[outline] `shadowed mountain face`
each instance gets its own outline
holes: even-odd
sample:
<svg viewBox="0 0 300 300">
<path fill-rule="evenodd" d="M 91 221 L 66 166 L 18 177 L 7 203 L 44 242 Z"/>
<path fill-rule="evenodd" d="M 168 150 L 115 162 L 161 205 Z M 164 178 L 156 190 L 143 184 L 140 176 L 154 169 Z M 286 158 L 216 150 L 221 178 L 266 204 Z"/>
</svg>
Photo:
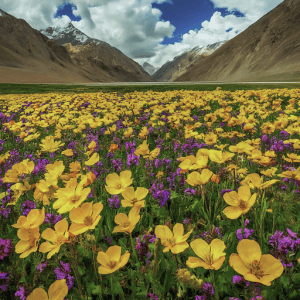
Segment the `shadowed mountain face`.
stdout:
<svg viewBox="0 0 300 300">
<path fill-rule="evenodd" d="M 175 57 L 172 61 L 168 61 L 151 76 L 158 81 L 169 82 L 174 81 L 178 77 L 186 72 L 190 68 L 195 65 L 197 61 L 203 57 L 210 55 L 226 42 L 226 40 L 224 41 L 215 43 L 211 45 L 208 45 L 204 47 L 195 47 L 185 52 L 180 55 Z"/>
<path fill-rule="evenodd" d="M 106 43 L 95 39 L 90 38 L 78 30 L 70 23 L 64 28 L 49 28 L 39 31 L 32 28 L 27 22 L 22 19 L 18 19 L 0 9 L 0 82 L 33 83 L 76 83 L 109 82 L 136 81 L 151 82 L 155 81 L 140 65 L 123 54 L 122 52 Z M 71 47 L 65 47 L 60 43 L 65 43 L 68 41 L 74 43 L 73 51 L 67 50 Z M 51 31 L 54 39 L 49 38 Z M 47 33 L 47 36 L 41 32 Z"/>
<path fill-rule="evenodd" d="M 185 73 L 174 80 L 175 82 L 186 81 L 231 81 L 235 82 L 240 81 L 291 81 L 300 79 L 300 0 L 286 0 L 234 38 L 228 41 L 209 56 L 202 58 L 191 68 Z"/>
</svg>

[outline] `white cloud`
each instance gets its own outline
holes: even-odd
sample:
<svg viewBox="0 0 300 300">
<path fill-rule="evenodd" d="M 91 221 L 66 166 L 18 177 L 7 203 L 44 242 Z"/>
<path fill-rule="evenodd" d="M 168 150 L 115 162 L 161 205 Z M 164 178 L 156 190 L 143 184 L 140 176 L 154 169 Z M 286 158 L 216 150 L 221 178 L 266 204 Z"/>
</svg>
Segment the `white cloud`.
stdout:
<svg viewBox="0 0 300 300">
<path fill-rule="evenodd" d="M 246 17 L 237 17 L 233 15 L 227 15 L 222 17 L 220 12 L 216 11 L 209 19 L 201 23 L 202 27 L 188 32 L 182 35 L 181 41 L 173 44 L 165 45 L 160 43 L 167 37 L 173 37 L 175 27 L 168 21 L 161 20 L 162 12 L 156 8 L 152 8 L 152 3 L 169 3 L 173 5 L 171 0 L 70 0 L 70 3 L 76 6 L 73 10 L 73 15 L 82 17 L 80 21 L 72 21 L 73 25 L 89 36 L 104 41 L 117 48 L 126 55 L 142 65 L 145 61 L 155 66 L 159 67 L 184 51 L 197 46 L 203 46 L 232 38 L 245 29 L 283 1 L 281 0 L 270 0 L 266 1 L 256 0 L 210 0 L 214 5 L 214 9 L 227 8 L 229 12 L 240 11 Z M 38 30 L 51 26 L 63 26 L 71 21 L 69 17 L 53 18 L 59 6 L 68 1 L 58 0 L 21 0 L 1 0 L 1 8 L 8 13 L 18 18 L 24 19 L 29 25 Z M 230 32 L 225 31 L 232 27 Z"/>
</svg>

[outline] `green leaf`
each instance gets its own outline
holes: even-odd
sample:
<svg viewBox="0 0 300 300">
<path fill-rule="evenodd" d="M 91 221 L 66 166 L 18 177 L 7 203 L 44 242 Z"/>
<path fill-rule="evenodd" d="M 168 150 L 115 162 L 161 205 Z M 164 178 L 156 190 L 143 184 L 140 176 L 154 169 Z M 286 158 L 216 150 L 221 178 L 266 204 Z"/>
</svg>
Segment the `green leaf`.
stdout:
<svg viewBox="0 0 300 300">
<path fill-rule="evenodd" d="M 86 270 L 85 266 L 78 266 L 78 271 L 81 276 L 85 274 Z"/>
<path fill-rule="evenodd" d="M 97 295 L 103 296 L 102 295 L 102 289 L 100 285 L 99 285 L 95 286 L 96 287 L 92 290 L 92 294 Z"/>
<path fill-rule="evenodd" d="M 171 190 L 171 199 L 173 199 L 178 198 L 179 195 L 175 192 L 176 191 Z"/>
<path fill-rule="evenodd" d="M 127 240 L 124 236 L 122 239 L 121 237 L 118 241 L 119 245 L 121 245 L 125 250 L 126 248 Z"/>
<path fill-rule="evenodd" d="M 164 285 L 164 293 L 167 294 L 170 288 L 173 284 L 173 282 L 174 280 L 172 275 L 174 271 L 174 267 L 172 265 L 171 267 L 167 269 L 165 276 Z"/>
<path fill-rule="evenodd" d="M 84 248 L 83 249 L 82 245 L 78 244 L 77 246 L 77 250 L 79 254 L 86 256 L 86 252 Z"/>
<path fill-rule="evenodd" d="M 113 293 L 116 294 L 123 294 L 123 290 L 119 282 L 114 282 L 113 285 Z"/>
<path fill-rule="evenodd" d="M 283 285 L 286 289 L 290 284 L 290 281 L 288 277 L 283 275 L 283 276 L 280 277 L 280 281 Z"/>
</svg>

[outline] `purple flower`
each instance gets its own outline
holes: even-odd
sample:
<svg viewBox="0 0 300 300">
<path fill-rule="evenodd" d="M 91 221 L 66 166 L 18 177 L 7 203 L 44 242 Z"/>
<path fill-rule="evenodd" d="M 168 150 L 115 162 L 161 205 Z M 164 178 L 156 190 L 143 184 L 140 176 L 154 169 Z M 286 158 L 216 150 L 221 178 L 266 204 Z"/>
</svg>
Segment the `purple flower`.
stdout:
<svg viewBox="0 0 300 300">
<path fill-rule="evenodd" d="M 10 279 L 9 278 L 7 275 L 9 274 L 6 273 L 0 273 L 0 289 L 4 292 L 6 292 L 8 288 L 8 284 Z"/>
<path fill-rule="evenodd" d="M 232 281 L 232 283 L 237 284 L 235 283 L 239 283 L 244 280 L 243 279 L 241 276 L 235 275 L 234 274 Z"/>
<path fill-rule="evenodd" d="M 117 172 L 121 171 L 123 163 L 121 159 L 114 159 L 112 160 L 113 166 L 113 167 L 115 170 L 115 172 Z"/>
<path fill-rule="evenodd" d="M 68 290 L 69 290 L 73 287 L 74 283 L 74 278 L 71 274 L 70 264 L 68 263 L 63 263 L 63 261 L 60 261 L 61 267 L 57 267 L 54 271 L 56 273 L 57 279 L 57 280 L 66 279 L 67 287 L 68 285 Z"/>
<path fill-rule="evenodd" d="M 159 300 L 159 297 L 156 295 L 152 293 L 149 293 L 148 296 L 150 300 Z"/>
<path fill-rule="evenodd" d="M 4 258 L 9 256 L 9 255 L 13 254 L 14 250 L 13 248 L 13 244 L 12 240 L 8 239 L 3 240 L 3 239 L 0 238 L 0 260 L 4 260 Z"/>
<path fill-rule="evenodd" d="M 40 274 L 47 265 L 47 261 L 44 262 L 40 264 L 38 264 L 37 269 L 38 270 L 40 271 Z"/>
<path fill-rule="evenodd" d="M 36 208 L 36 206 L 35 202 L 28 200 L 26 200 L 22 205 L 21 207 L 22 215 L 27 216 L 28 214 L 31 210 Z"/>
<path fill-rule="evenodd" d="M 247 228 L 246 227 L 250 221 L 247 218 L 244 223 L 244 237 L 242 234 L 242 228 L 238 229 L 236 232 L 237 237 L 239 240 L 240 241 L 244 239 L 246 239 L 253 234 L 254 230 L 252 229 L 250 230 Z"/>
<path fill-rule="evenodd" d="M 54 225 L 61 220 L 62 220 L 62 216 L 61 215 L 57 215 L 49 213 L 46 213 L 46 214 L 45 218 L 44 223 L 52 223 L 52 225 Z"/>
<path fill-rule="evenodd" d="M 112 195 L 112 198 L 107 199 L 109 200 L 109 207 L 113 208 L 114 209 L 118 209 L 120 206 L 120 199 L 119 201 L 118 195 Z"/>
<path fill-rule="evenodd" d="M 19 286 L 19 290 L 15 293 L 15 297 L 20 297 L 21 300 L 26 300 L 26 298 L 28 294 L 23 287 Z"/>
</svg>

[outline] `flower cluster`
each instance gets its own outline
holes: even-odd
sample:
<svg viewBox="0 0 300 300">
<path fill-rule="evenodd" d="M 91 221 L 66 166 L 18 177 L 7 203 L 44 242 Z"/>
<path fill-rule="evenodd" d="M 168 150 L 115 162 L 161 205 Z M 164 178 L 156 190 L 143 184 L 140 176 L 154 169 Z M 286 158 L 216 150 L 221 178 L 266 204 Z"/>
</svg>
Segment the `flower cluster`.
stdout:
<svg viewBox="0 0 300 300">
<path fill-rule="evenodd" d="M 274 257 L 279 258 L 284 267 L 292 268 L 295 265 L 290 261 L 289 256 L 289 252 L 295 253 L 297 249 L 299 252 L 300 248 L 300 238 L 298 238 L 296 233 L 292 232 L 291 230 L 287 228 L 287 232 L 288 234 L 286 237 L 282 231 L 275 231 L 275 234 L 270 237 L 269 243 L 272 247 L 272 251 L 271 249 L 270 252 Z"/>
<path fill-rule="evenodd" d="M 68 285 L 68 290 L 69 290 L 73 287 L 74 283 L 74 278 L 71 274 L 70 264 L 68 263 L 63 263 L 63 261 L 60 261 L 61 267 L 57 267 L 54 271 L 56 273 L 57 279 L 57 280 L 66 279 L 67 287 Z"/>
<path fill-rule="evenodd" d="M 138 251 L 138 255 L 142 262 L 145 263 L 145 253 L 147 257 L 146 265 L 148 265 L 150 264 L 150 260 L 151 254 L 149 248 L 149 243 L 154 243 L 156 238 L 155 234 L 151 235 L 152 234 L 147 234 L 143 235 L 142 239 L 138 237 L 136 239 L 137 244 L 134 248 Z"/>
<path fill-rule="evenodd" d="M 28 200 L 26 200 L 22 205 L 21 207 L 22 215 L 27 216 L 28 214 L 31 210 L 36 208 L 36 206 L 35 202 Z"/>
<path fill-rule="evenodd" d="M 223 236 L 220 231 L 221 227 L 216 227 L 213 225 L 211 230 L 210 231 L 206 231 L 198 236 L 198 237 L 202 238 L 209 244 L 210 244 L 212 240 L 217 238 L 222 239 L 223 237 Z"/>
<path fill-rule="evenodd" d="M 195 296 L 195 300 L 207 300 L 211 298 L 211 296 L 214 296 L 214 292 L 213 287 L 209 282 L 205 282 L 202 287 L 202 293 L 203 295 L 198 296 L 200 295 Z"/>
<path fill-rule="evenodd" d="M 244 240 L 242 239 L 246 239 L 252 235 L 254 231 L 253 229 L 250 230 L 247 228 L 246 227 L 250 221 L 247 218 L 244 223 L 244 234 L 242 234 L 242 228 L 238 229 L 236 232 L 237 237 L 239 241 Z"/>
<path fill-rule="evenodd" d="M 14 253 L 13 244 L 12 240 L 8 239 L 6 239 L 4 240 L 0 238 L 0 260 L 4 260 L 4 258 L 9 256 L 13 254 Z"/>
</svg>

